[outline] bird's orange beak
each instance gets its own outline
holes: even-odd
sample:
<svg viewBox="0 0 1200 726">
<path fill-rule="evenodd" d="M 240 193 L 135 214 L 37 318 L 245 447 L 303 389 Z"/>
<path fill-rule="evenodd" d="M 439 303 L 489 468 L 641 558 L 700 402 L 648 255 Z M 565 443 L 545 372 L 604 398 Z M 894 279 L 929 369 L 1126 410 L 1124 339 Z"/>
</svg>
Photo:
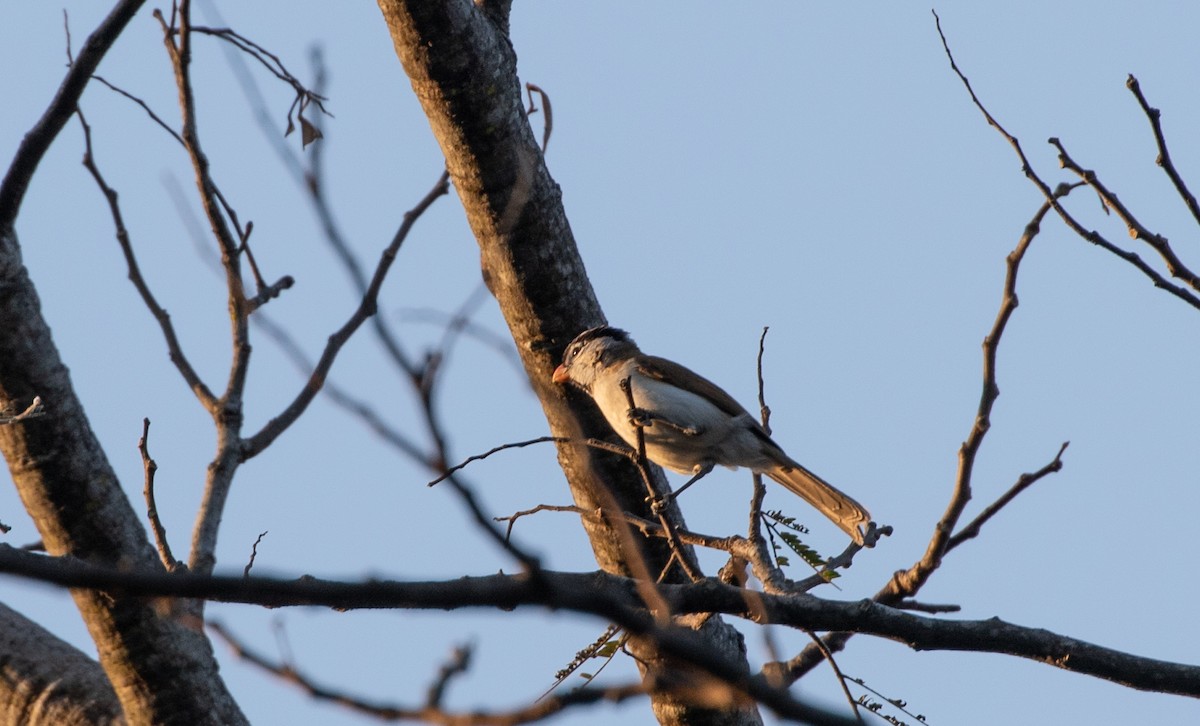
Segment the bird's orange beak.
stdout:
<svg viewBox="0 0 1200 726">
<path fill-rule="evenodd" d="M 569 375 L 566 368 L 560 364 L 554 371 L 552 375 L 552 380 L 554 383 L 561 384 L 565 383 L 569 381 Z"/>
</svg>

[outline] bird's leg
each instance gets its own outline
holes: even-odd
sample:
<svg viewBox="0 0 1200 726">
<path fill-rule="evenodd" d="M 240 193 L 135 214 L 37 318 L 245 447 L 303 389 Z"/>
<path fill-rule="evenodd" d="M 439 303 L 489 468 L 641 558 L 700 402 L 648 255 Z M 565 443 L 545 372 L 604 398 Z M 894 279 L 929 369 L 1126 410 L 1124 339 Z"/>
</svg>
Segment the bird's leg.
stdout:
<svg viewBox="0 0 1200 726">
<path fill-rule="evenodd" d="M 684 492 L 688 488 L 712 471 L 714 467 L 714 463 L 706 463 L 696 472 L 694 476 L 690 479 L 682 486 L 668 495 L 668 499 L 673 500 Z"/>
<path fill-rule="evenodd" d="M 644 409 L 633 407 L 627 410 L 627 415 L 630 425 L 636 428 L 644 428 L 652 425 L 654 421 L 653 414 Z"/>
<path fill-rule="evenodd" d="M 684 485 L 670 493 L 652 502 L 652 508 L 656 513 L 668 504 L 673 501 L 688 488 L 712 471 L 714 467 L 714 463 L 707 463 L 700 466 L 692 478 L 687 481 Z"/>
<path fill-rule="evenodd" d="M 635 407 L 627 410 L 628 422 L 636 428 L 643 428 L 648 427 L 656 423 L 660 423 L 664 426 L 675 430 L 689 437 L 699 436 L 703 433 L 703 429 L 675 422 L 651 411 Z"/>
<path fill-rule="evenodd" d="M 625 394 L 629 407 L 626 413 L 630 425 L 636 429 L 649 427 L 658 422 L 678 431 L 686 436 L 699 436 L 704 430 L 672 421 L 652 411 L 638 407 L 635 404 L 630 378 L 626 377 L 619 381 L 619 386 Z"/>
</svg>

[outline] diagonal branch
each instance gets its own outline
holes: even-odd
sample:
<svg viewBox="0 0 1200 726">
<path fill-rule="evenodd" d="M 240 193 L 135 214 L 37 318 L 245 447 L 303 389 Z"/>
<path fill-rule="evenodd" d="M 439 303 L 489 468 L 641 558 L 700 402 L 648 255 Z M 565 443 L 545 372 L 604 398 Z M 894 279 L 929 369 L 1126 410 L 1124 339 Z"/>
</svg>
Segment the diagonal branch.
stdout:
<svg viewBox="0 0 1200 726">
<path fill-rule="evenodd" d="M 563 346 L 580 331 L 605 321 L 586 273 L 563 206 L 561 190 L 549 172 L 525 111 L 515 57 L 504 14 L 491 11 L 507 7 L 508 1 L 478 4 L 464 0 L 431 3 L 420 0 L 377 0 L 397 54 L 446 159 L 447 168 L 479 248 L 483 279 L 498 303 L 533 388 L 540 401 L 552 435 L 576 442 L 613 435 L 609 426 L 583 396 L 566 392 L 550 380 Z M 582 443 L 560 444 L 559 460 L 577 505 L 589 510 L 606 508 L 611 498 L 618 510 L 649 515 L 636 467 L 618 457 L 596 456 Z M 666 725 L 715 720 L 731 725 L 759 723 L 754 705 L 731 700 L 711 708 L 675 698 L 673 693 L 654 692 L 651 697 L 656 716 Z M 616 527 L 583 520 L 597 562 L 608 572 L 629 573 L 628 551 Z M 748 670 L 738 634 L 718 617 L 692 618 L 696 635 L 744 672 Z M 660 644 L 631 632 L 630 645 L 646 678 L 686 673 L 685 662 Z M 643 538 L 637 544 L 651 572 L 667 571 L 674 554 L 665 542 Z M 684 525 L 676 506 L 669 513 L 674 526 Z M 669 568 L 668 582 L 684 577 L 678 568 Z M 661 472 L 655 471 L 656 489 L 665 485 Z"/>
<path fill-rule="evenodd" d="M 1019 140 L 1007 131 L 991 114 L 976 95 L 967 78 L 957 65 L 941 27 L 939 17 L 934 13 L 937 29 L 952 69 L 962 82 L 973 102 L 991 126 L 997 129 L 1013 148 L 1021 162 L 1023 173 L 1037 188 L 1067 226 L 1079 236 L 1133 265 L 1153 282 L 1155 286 L 1172 294 L 1195 308 L 1200 309 L 1200 298 L 1184 287 L 1172 283 L 1148 264 L 1136 253 L 1122 249 L 1096 231 L 1087 229 L 1059 203 L 1056 197 L 1057 189 L 1053 190 L 1033 169 L 1021 147 Z"/>
<path fill-rule="evenodd" d="M 990 415 L 1000 392 L 997 380 L 997 358 L 1000 342 L 1008 323 L 1019 304 L 1016 288 L 1020 265 L 1051 206 L 1051 202 L 1044 202 L 1027 225 L 1017 245 L 1005 260 L 1007 269 L 1001 303 L 993 325 L 983 342 L 984 359 L 982 392 L 973 425 L 959 452 L 959 463 L 953 495 L 942 518 L 938 523 L 923 558 L 908 570 L 896 573 L 891 584 L 894 594 L 903 597 L 910 597 L 916 593 L 932 573 L 940 566 L 942 558 L 949 548 L 951 537 L 966 506 L 972 496 L 971 484 L 975 460 L 991 425 Z M 1068 194 L 1073 187 L 1064 185 L 1055 194 L 1055 199 Z"/>
<path fill-rule="evenodd" d="M 1156 162 L 1167 174 L 1195 220 L 1200 224 L 1200 205 L 1178 172 L 1168 151 L 1161 123 L 1161 110 L 1151 107 L 1142 92 L 1138 81 L 1131 73 L 1127 79 L 1126 85 L 1133 94 L 1150 122 L 1155 139 L 1158 151 Z"/>
<path fill-rule="evenodd" d="M 1037 471 L 1032 473 L 1022 474 L 1009 490 L 987 507 L 974 519 L 950 538 L 946 546 L 946 552 L 952 550 L 966 541 L 975 537 L 980 533 L 982 526 L 1018 496 L 1022 492 L 1044 477 L 1061 470 L 1063 465 L 1062 457 L 1070 442 L 1064 442 L 1052 461 Z"/>
<path fill-rule="evenodd" d="M 293 424 L 306 409 L 321 389 L 330 370 L 340 350 L 363 323 L 376 313 L 379 293 L 385 279 L 401 247 L 416 221 L 438 198 L 449 192 L 448 175 L 443 173 L 435 185 L 417 205 L 405 213 L 403 221 L 394 238 L 382 254 L 374 274 L 358 307 L 344 325 L 331 335 L 321 356 L 313 370 L 309 380 L 294 400 L 278 415 L 270 420 L 260 431 L 246 439 L 243 454 L 246 460 L 260 453 Z"/>
<path fill-rule="evenodd" d="M 54 98 L 33 128 L 24 136 L 0 186 L 0 231 L 12 225 L 16 218 L 26 190 L 41 160 L 76 108 L 77 103 L 93 73 L 126 26 L 143 4 L 145 0 L 121 0 L 85 42 L 68 71 Z"/>
<path fill-rule="evenodd" d="M 168 312 L 160 304 L 143 276 L 127 229 L 124 222 L 118 199 L 118 193 L 107 184 L 96 163 L 92 145 L 91 128 L 80 110 L 78 116 L 84 133 L 85 149 L 83 163 L 104 195 L 112 217 L 116 236 L 127 266 L 128 276 L 145 305 L 158 324 L 167 345 L 169 357 L 188 386 L 206 409 L 212 410 L 216 403 L 216 397 L 200 377 L 183 350 L 180 340 Z"/>
<path fill-rule="evenodd" d="M 328 378 L 323 384 L 322 391 L 331 401 L 362 421 L 367 427 L 390 445 L 427 468 L 438 471 L 442 470 L 435 458 L 423 451 L 421 447 L 404 433 L 387 422 L 373 406 L 364 399 L 358 398 Z M 311 377 L 315 366 L 292 335 L 263 312 L 259 312 L 252 319 L 258 329 L 274 342 L 302 376 Z"/>
<path fill-rule="evenodd" d="M 1185 281 L 1193 289 L 1200 290 L 1200 280 L 1177 255 L 1166 238 L 1147 229 L 1106 185 L 1101 181 L 1093 170 L 1083 168 L 1069 155 L 1060 139 L 1053 137 L 1048 142 L 1057 149 L 1060 166 L 1076 174 L 1097 193 L 1107 208 L 1112 209 L 1127 226 L 1131 237 L 1144 241 L 1159 254 L 1171 276 Z"/>
<path fill-rule="evenodd" d="M 874 602 L 892 606 L 914 596 L 941 565 L 942 558 L 951 548 L 952 535 L 972 494 L 971 481 L 976 456 L 991 425 L 990 414 L 1000 392 L 996 378 L 997 349 L 1007 325 L 1018 304 L 1016 285 L 1020 264 L 1033 239 L 1039 232 L 1042 221 L 1060 196 L 1064 196 L 1079 185 L 1062 185 L 1052 194 L 1052 201 L 1044 202 L 1027 225 L 1016 247 L 1006 258 L 1007 269 L 1001 303 L 995 320 L 983 343 L 984 370 L 981 397 L 970 433 L 959 450 L 959 465 L 953 492 L 944 514 L 937 524 L 923 557 L 906 570 L 896 572 L 886 586 L 872 597 Z M 821 649 L 810 645 L 785 664 L 768 664 L 768 668 L 782 667 L 792 680 L 799 678 L 821 662 L 824 656 Z M 854 634 L 849 632 L 837 632 L 826 635 L 825 644 L 830 651 L 840 650 Z"/>
</svg>

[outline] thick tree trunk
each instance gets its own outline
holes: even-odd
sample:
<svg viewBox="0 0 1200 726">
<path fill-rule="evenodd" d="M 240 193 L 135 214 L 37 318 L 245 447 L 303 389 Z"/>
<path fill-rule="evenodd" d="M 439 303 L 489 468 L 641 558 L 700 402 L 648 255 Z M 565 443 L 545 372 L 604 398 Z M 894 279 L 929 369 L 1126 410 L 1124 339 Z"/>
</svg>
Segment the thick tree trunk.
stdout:
<svg viewBox="0 0 1200 726">
<path fill-rule="evenodd" d="M 612 436 L 593 406 L 551 383 L 551 374 L 564 347 L 580 330 L 604 321 L 574 242 L 561 201 L 561 192 L 549 173 L 523 108 L 522 91 L 516 72 L 516 58 L 508 37 L 508 2 L 474 3 L 469 0 L 378 0 L 396 49 L 446 158 L 447 167 L 479 245 L 484 278 L 500 306 L 553 433 L 563 437 Z M 607 453 L 593 456 L 585 446 L 560 446 L 559 458 L 577 503 L 592 510 L 614 497 L 623 509 L 647 516 L 644 485 L 630 466 Z M 713 708 L 696 705 L 662 690 L 651 696 L 656 715 L 663 724 L 753 724 L 761 722 L 754 706 L 724 704 Z M 604 524 L 585 525 L 598 563 L 606 572 L 632 574 L 628 554 L 621 546 L 621 537 Z M 746 663 L 742 640 L 735 629 L 714 616 L 689 623 L 732 662 Z M 657 684 L 667 686 L 663 675 L 684 672 L 678 664 L 661 663 L 649 643 L 634 644 Z M 656 576 L 669 562 L 669 550 L 661 540 L 638 541 L 647 567 Z M 681 577 L 677 567 L 667 579 Z M 682 524 L 677 509 L 670 514 Z"/>
<path fill-rule="evenodd" d="M 124 723 L 121 706 L 104 672 L 94 660 L 4 605 L 0 605 L 0 671 L 5 675 L 0 680 L 0 723 L 30 726 L 113 726 Z"/>
<path fill-rule="evenodd" d="M 0 447 L 23 504 L 34 521 L 50 555 L 71 555 L 91 562 L 124 569 L 161 568 L 155 552 L 89 425 L 40 312 L 40 304 L 20 258 L 16 237 L 11 228 L 0 232 L 0 409 L 22 411 L 37 395 L 44 402 L 45 415 L 0 427 Z M 97 647 L 100 661 L 122 703 L 129 723 L 237 723 L 244 720 L 220 678 L 211 647 L 199 624 L 151 601 L 88 590 L 75 590 L 72 594 Z"/>
<path fill-rule="evenodd" d="M 140 0 L 121 1 L 85 43 L 49 108 L 21 145 L 0 187 L 0 410 L 14 413 L 26 409 L 36 396 L 45 404 L 45 415 L 0 426 L 0 448 L 17 489 L 50 554 L 69 555 L 98 564 L 134 570 L 161 567 L 140 523 L 91 429 L 41 313 L 40 302 L 22 261 L 15 225 L 23 195 L 45 151 L 68 120 L 93 71 L 141 4 Z M 245 719 L 221 681 L 211 647 L 199 624 L 160 604 L 112 593 L 81 590 L 72 593 L 98 650 L 99 659 L 130 723 L 163 724 L 243 723 Z M 21 688 L 22 683 L 10 683 L 3 687 Z"/>
</svg>

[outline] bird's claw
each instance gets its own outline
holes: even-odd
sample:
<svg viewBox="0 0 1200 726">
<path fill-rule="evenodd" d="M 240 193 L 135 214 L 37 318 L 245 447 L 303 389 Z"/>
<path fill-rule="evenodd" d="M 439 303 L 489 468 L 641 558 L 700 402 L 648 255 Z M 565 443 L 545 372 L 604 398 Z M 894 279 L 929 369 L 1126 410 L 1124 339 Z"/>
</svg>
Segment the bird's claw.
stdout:
<svg viewBox="0 0 1200 726">
<path fill-rule="evenodd" d="M 652 425 L 654 420 L 652 414 L 647 410 L 635 407 L 627 410 L 627 416 L 631 425 L 637 428 L 644 428 Z"/>
<path fill-rule="evenodd" d="M 657 496 L 653 497 L 649 496 L 645 498 L 650 507 L 651 513 L 655 515 L 660 515 L 665 511 L 672 499 L 670 496 Z"/>
</svg>

